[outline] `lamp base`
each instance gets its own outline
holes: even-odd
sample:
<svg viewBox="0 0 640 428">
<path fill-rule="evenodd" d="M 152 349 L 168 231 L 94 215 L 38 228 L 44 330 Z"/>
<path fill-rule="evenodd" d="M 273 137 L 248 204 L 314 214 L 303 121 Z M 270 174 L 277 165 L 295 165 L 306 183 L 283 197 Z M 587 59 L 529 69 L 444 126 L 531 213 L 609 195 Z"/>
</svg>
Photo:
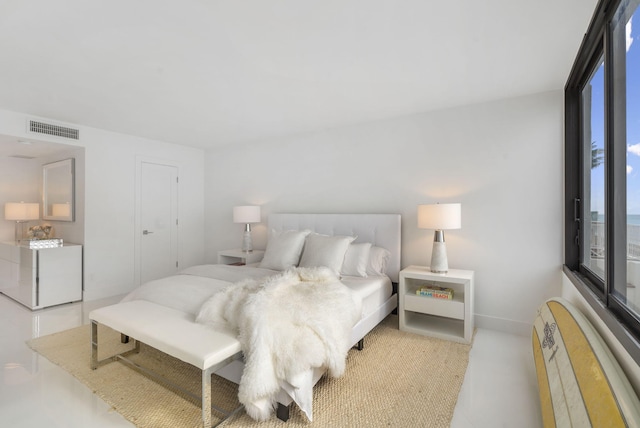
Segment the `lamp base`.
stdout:
<svg viewBox="0 0 640 428">
<path fill-rule="evenodd" d="M 15 227 L 15 231 L 14 236 L 15 244 L 20 244 L 21 242 L 24 238 L 24 225 L 25 221 L 16 221 Z"/>
<path fill-rule="evenodd" d="M 246 224 L 246 227 L 243 235 L 242 250 L 244 252 L 251 253 L 253 250 L 251 232 L 250 224 Z"/>
<path fill-rule="evenodd" d="M 444 241 L 444 235 L 442 231 L 437 231 L 436 232 L 436 239 L 434 239 L 432 253 L 430 269 L 432 273 L 448 273 L 448 262 L 447 258 L 446 245 Z M 438 232 L 439 232 L 443 235 L 438 236 Z"/>
</svg>

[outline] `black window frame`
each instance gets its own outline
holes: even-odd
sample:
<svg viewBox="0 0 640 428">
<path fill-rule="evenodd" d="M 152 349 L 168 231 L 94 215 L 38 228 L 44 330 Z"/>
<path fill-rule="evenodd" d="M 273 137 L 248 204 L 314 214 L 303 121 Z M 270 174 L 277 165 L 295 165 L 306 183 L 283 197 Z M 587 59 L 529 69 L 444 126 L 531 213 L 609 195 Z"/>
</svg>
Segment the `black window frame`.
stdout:
<svg viewBox="0 0 640 428">
<path fill-rule="evenodd" d="M 640 365 L 640 321 L 613 292 L 616 277 L 621 277 L 621 268 L 626 273 L 626 210 L 616 210 L 613 203 L 619 198 L 626 200 L 626 182 L 617 186 L 616 171 L 626 170 L 626 154 L 614 149 L 615 126 L 611 126 L 615 101 L 613 81 L 610 74 L 613 67 L 612 42 L 610 27 L 615 14 L 622 0 L 600 0 L 585 35 L 565 86 L 565 190 L 564 225 L 565 259 L 564 272 L 577 289 L 634 360 Z M 584 156 L 582 106 L 582 90 L 600 63 L 604 57 L 605 101 L 605 202 L 606 236 L 605 244 L 606 264 L 604 281 L 580 263 L 581 248 L 585 245 L 580 229 L 583 225 L 581 201 L 585 200 L 583 193 Z M 624 259 L 615 254 L 624 254 Z"/>
</svg>

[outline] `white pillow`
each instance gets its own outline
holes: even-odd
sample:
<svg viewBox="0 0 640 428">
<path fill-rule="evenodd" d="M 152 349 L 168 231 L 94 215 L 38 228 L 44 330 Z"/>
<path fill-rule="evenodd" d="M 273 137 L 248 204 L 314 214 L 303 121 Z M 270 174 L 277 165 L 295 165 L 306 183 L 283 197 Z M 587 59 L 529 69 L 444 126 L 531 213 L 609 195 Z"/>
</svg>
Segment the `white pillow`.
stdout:
<svg viewBox="0 0 640 428">
<path fill-rule="evenodd" d="M 351 243 L 347 249 L 341 271 L 342 275 L 353 276 L 367 277 L 367 266 L 369 261 L 372 244 L 370 243 L 359 243 L 357 244 Z"/>
<path fill-rule="evenodd" d="M 291 230 L 289 231 L 284 231 L 277 235 L 271 237 L 268 242 L 263 259 L 260 263 L 260 267 L 263 268 L 281 271 L 297 265 L 307 236 L 311 232 L 308 230 L 299 231 Z"/>
<path fill-rule="evenodd" d="M 391 256 L 391 253 L 387 250 L 380 247 L 372 246 L 370 250 L 369 257 L 369 262 L 367 268 L 367 275 L 380 276 L 385 275 L 387 266 Z"/>
<path fill-rule="evenodd" d="M 302 267 L 312 267 L 323 266 L 327 267 L 337 274 L 340 272 L 348 246 L 357 238 L 350 236 L 330 236 L 313 233 L 306 238 L 304 247 L 299 266 Z"/>
</svg>

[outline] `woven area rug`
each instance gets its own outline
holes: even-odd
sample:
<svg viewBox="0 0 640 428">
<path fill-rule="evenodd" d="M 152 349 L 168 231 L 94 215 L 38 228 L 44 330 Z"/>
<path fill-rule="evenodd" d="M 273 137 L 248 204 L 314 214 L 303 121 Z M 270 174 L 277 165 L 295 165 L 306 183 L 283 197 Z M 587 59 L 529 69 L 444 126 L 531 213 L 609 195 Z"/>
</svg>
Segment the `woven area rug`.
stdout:
<svg viewBox="0 0 640 428">
<path fill-rule="evenodd" d="M 286 424 L 276 418 L 260 423 L 253 421 L 242 410 L 220 425 L 225 428 L 248 427 L 307 427 L 311 425 L 321 427 L 375 427 L 392 426 L 449 427 L 468 361 L 470 346 L 398 331 L 397 316 L 391 315 L 365 337 L 365 350 L 358 351 L 354 349 L 349 352 L 345 376 L 337 379 L 323 377 L 314 389 L 313 422 L 309 422 L 295 404 L 291 406 L 291 417 Z M 88 325 L 28 341 L 30 347 L 77 378 L 131 422 L 140 427 L 202 427 L 199 400 L 174 391 L 119 362 L 110 363 L 94 371 L 90 367 L 90 327 Z M 130 357 L 139 364 L 160 373 L 169 380 L 196 395 L 200 394 L 201 372 L 196 368 L 143 345 L 140 353 Z M 213 404 L 228 410 L 238 407 L 237 385 L 213 375 Z M 119 343 L 119 335 L 104 328 L 99 331 L 101 355 L 104 348 L 106 354 L 124 346 Z M 109 345 L 105 346 L 104 340 L 109 336 Z"/>
</svg>

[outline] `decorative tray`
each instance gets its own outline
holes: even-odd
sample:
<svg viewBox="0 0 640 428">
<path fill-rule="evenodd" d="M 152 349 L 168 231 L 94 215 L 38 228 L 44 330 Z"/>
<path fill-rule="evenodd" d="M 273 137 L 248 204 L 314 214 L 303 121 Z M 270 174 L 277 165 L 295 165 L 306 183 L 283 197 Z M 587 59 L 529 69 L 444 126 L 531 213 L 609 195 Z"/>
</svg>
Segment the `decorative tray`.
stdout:
<svg viewBox="0 0 640 428">
<path fill-rule="evenodd" d="M 63 246 L 63 238 L 52 238 L 50 239 L 37 239 L 25 240 L 21 241 L 21 245 L 34 249 L 47 248 L 52 248 L 59 247 Z"/>
</svg>

